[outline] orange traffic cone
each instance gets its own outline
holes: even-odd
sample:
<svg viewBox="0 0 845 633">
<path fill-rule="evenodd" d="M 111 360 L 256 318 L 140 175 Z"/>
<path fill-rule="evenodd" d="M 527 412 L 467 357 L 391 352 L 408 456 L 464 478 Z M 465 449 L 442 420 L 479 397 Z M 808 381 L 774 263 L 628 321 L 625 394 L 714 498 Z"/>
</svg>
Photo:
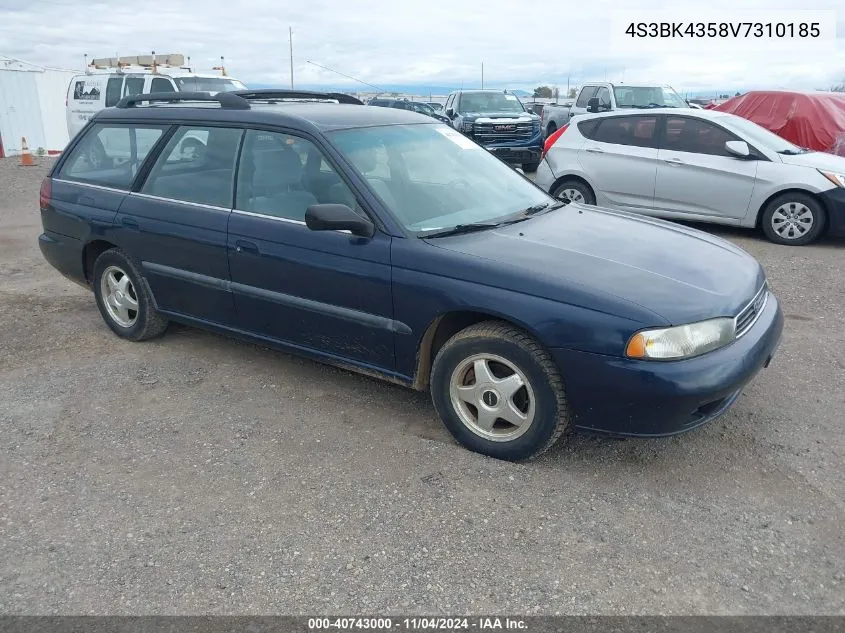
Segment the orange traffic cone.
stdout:
<svg viewBox="0 0 845 633">
<path fill-rule="evenodd" d="M 35 162 L 29 150 L 26 139 L 25 137 L 22 137 L 22 146 L 20 158 L 20 166 L 35 166 Z"/>
</svg>

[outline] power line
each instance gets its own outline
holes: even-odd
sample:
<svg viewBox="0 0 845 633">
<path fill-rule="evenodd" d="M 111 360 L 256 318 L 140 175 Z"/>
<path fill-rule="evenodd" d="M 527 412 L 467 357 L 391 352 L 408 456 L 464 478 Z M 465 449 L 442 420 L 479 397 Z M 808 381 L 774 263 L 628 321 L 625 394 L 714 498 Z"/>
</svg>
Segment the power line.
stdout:
<svg viewBox="0 0 845 633">
<path fill-rule="evenodd" d="M 354 77 L 340 72 L 333 69 L 316 63 L 310 60 L 306 60 L 306 63 L 311 64 L 320 68 L 324 69 L 352 80 L 375 89 L 380 92 L 387 92 L 379 87 L 369 83 L 363 81 Z"/>
</svg>

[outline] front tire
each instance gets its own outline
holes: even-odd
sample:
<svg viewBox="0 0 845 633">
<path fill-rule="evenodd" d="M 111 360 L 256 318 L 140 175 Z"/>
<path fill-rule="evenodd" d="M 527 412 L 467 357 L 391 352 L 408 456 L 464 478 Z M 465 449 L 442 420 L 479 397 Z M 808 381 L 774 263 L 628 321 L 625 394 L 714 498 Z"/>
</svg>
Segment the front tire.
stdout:
<svg viewBox="0 0 845 633">
<path fill-rule="evenodd" d="M 435 409 L 454 438 L 467 449 L 496 458 L 511 461 L 525 460 L 543 453 L 556 443 L 569 426 L 570 420 L 562 379 L 549 353 L 529 334 L 511 325 L 497 321 L 487 321 L 469 327 L 459 332 L 446 342 L 436 356 L 431 373 L 430 389 Z"/>
<path fill-rule="evenodd" d="M 568 203 L 574 202 L 589 205 L 595 205 L 596 202 L 594 194 L 590 187 L 580 180 L 569 179 L 563 181 L 553 189 L 552 196 Z"/>
<path fill-rule="evenodd" d="M 821 204 L 811 195 L 799 192 L 789 192 L 775 198 L 767 204 L 763 211 L 761 222 L 763 232 L 770 241 L 778 244 L 799 246 L 808 244 L 816 240 L 823 233 L 826 217 L 825 211 Z"/>
<path fill-rule="evenodd" d="M 122 338 L 134 341 L 141 341 L 159 336 L 167 329 L 168 321 L 157 312 L 147 286 L 133 262 L 119 249 L 114 248 L 103 252 L 95 261 L 92 278 L 95 297 L 101 316 L 112 331 Z"/>
</svg>

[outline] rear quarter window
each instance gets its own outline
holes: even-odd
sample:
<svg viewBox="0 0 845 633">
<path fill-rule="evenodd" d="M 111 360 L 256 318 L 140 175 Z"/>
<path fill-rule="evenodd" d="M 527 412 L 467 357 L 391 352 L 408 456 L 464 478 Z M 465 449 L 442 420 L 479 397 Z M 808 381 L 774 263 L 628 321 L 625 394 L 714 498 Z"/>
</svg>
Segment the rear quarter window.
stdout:
<svg viewBox="0 0 845 633">
<path fill-rule="evenodd" d="M 58 176 L 62 179 L 127 190 L 129 189 L 141 165 L 164 132 L 166 126 L 117 125 L 113 124 L 94 124 L 73 148 L 62 164 Z"/>
<path fill-rule="evenodd" d="M 592 139 L 594 138 L 595 131 L 598 125 L 599 120 L 595 119 L 591 119 L 593 120 L 584 121 L 577 124 L 578 130 L 585 138 Z"/>
</svg>

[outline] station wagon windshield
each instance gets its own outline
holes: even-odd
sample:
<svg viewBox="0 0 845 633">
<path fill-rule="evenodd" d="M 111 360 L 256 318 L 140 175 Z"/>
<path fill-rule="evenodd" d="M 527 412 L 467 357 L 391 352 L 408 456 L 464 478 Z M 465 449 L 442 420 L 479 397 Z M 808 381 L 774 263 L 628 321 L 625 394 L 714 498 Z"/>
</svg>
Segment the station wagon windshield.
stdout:
<svg viewBox="0 0 845 633">
<path fill-rule="evenodd" d="M 614 93 L 618 108 L 676 107 L 688 107 L 687 103 L 670 87 L 634 86 L 614 86 Z"/>
<path fill-rule="evenodd" d="M 417 233 L 446 229 L 460 225 L 503 221 L 529 208 L 556 202 L 553 198 L 527 180 L 511 167 L 465 136 L 448 126 L 439 124 L 415 124 L 351 129 L 332 132 L 328 134 L 334 144 L 351 162 L 386 206 L 407 230 Z"/>
<path fill-rule="evenodd" d="M 227 78 L 205 77 L 173 77 L 179 90 L 185 92 L 209 92 L 213 93 L 247 89 L 245 85 L 239 81 Z"/>
</svg>

